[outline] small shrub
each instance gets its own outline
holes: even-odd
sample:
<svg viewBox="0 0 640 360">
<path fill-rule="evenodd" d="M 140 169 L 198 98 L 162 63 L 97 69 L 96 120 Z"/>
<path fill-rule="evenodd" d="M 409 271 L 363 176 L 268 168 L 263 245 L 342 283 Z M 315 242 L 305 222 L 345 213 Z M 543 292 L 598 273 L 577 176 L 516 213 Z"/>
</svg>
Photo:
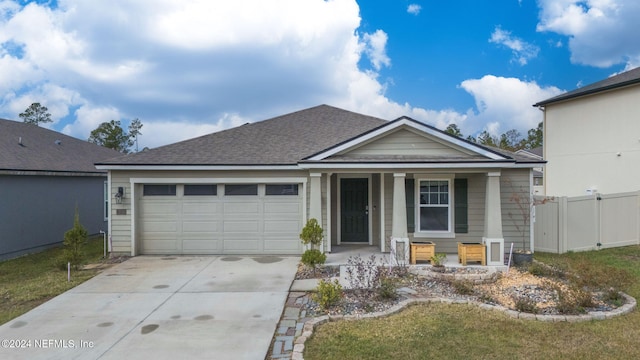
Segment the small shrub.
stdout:
<svg viewBox="0 0 640 360">
<path fill-rule="evenodd" d="M 397 298 L 396 287 L 397 282 L 395 278 L 385 273 L 381 273 L 381 275 L 379 278 L 379 285 L 377 289 L 378 296 L 382 299 L 386 299 L 391 300 Z"/>
<path fill-rule="evenodd" d="M 586 308 L 594 306 L 592 295 L 589 291 L 572 284 L 569 288 L 563 288 L 559 285 L 550 285 L 557 295 L 556 308 L 560 314 L 582 314 L 586 312 Z"/>
<path fill-rule="evenodd" d="M 467 280 L 453 280 L 451 283 L 457 293 L 463 295 L 472 295 L 474 292 L 473 284 L 471 281 Z"/>
<path fill-rule="evenodd" d="M 305 251 L 302 256 L 301 261 L 303 264 L 312 268 L 313 268 L 314 274 L 316 269 L 318 265 L 325 264 L 327 256 L 319 250 L 315 249 L 311 249 Z"/>
<path fill-rule="evenodd" d="M 494 298 L 489 295 L 485 293 L 482 293 L 478 298 L 479 301 L 484 303 L 493 304 L 497 303 L 497 302 Z"/>
<path fill-rule="evenodd" d="M 446 261 L 446 254 L 444 253 L 435 253 L 430 259 L 432 267 L 433 266 L 440 267 L 444 266 L 444 264 Z"/>
<path fill-rule="evenodd" d="M 316 289 L 316 292 L 313 297 L 313 300 L 317 302 L 322 309 L 326 310 L 339 301 L 342 296 L 342 287 L 339 283 L 337 279 L 332 282 L 328 280 L 323 279 L 320 280 Z"/>
<path fill-rule="evenodd" d="M 552 268 L 544 264 L 535 261 L 528 265 L 528 272 L 533 275 L 536 276 L 550 277 L 555 275 L 555 274 Z"/>
<path fill-rule="evenodd" d="M 80 223 L 78 210 L 76 208 L 73 227 L 64 234 L 64 240 L 63 259 L 64 265 L 60 264 L 66 268 L 67 263 L 70 263 L 73 268 L 77 270 L 84 261 L 83 247 L 87 240 L 88 236 L 88 232 Z"/>
<path fill-rule="evenodd" d="M 609 303 L 617 307 L 621 307 L 624 303 L 624 299 L 621 293 L 615 289 L 613 288 L 609 288 L 608 290 L 604 292 L 604 300 Z"/>
<path fill-rule="evenodd" d="M 322 243 L 323 235 L 323 231 L 322 227 L 318 223 L 318 221 L 314 218 L 310 218 L 307 222 L 300 235 L 300 239 L 305 246 L 310 244 L 314 246 L 318 246 Z"/>
<path fill-rule="evenodd" d="M 537 314 L 539 310 L 536 304 L 535 300 L 534 300 L 526 296 L 517 297 L 519 296 L 513 296 L 514 306 L 517 311 L 528 313 Z"/>
</svg>

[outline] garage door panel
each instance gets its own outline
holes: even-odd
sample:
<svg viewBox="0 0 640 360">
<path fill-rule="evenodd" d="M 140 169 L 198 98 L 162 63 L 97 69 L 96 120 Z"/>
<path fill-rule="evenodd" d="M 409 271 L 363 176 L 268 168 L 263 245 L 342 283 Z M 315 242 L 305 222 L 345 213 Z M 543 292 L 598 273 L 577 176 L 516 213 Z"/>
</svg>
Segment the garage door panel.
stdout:
<svg viewBox="0 0 640 360">
<path fill-rule="evenodd" d="M 261 249 L 260 244 L 263 241 L 258 237 L 251 238 L 242 236 L 243 237 L 232 238 L 234 237 L 225 237 L 223 246 L 225 253 L 229 251 L 235 251 L 237 254 L 237 251 L 250 251 L 254 253 Z"/>
<path fill-rule="evenodd" d="M 296 214 L 300 212 L 300 202 L 276 202 L 272 203 L 266 202 L 264 205 L 264 211 L 265 215 L 269 215 L 292 214 Z"/>
<path fill-rule="evenodd" d="M 249 220 L 245 221 L 224 221 L 224 233 L 227 234 L 233 233 L 236 234 L 240 234 L 249 233 L 247 234 L 256 233 L 259 231 L 259 221 L 255 220 L 254 221 Z"/>
<path fill-rule="evenodd" d="M 180 243 L 175 239 L 169 239 L 153 238 L 152 237 L 153 241 L 144 242 L 142 248 L 143 252 L 155 254 L 174 254 L 181 251 Z"/>
<path fill-rule="evenodd" d="M 300 222 L 293 220 L 265 220 L 263 232 L 267 234 L 272 233 L 284 233 L 288 234 L 295 233 L 299 230 L 300 226 Z"/>
<path fill-rule="evenodd" d="M 206 222 L 208 221 L 191 221 L 187 222 L 183 222 L 182 231 L 184 233 L 190 233 L 194 232 L 199 233 L 216 233 L 219 231 L 219 227 L 218 222 L 214 221 Z"/>
<path fill-rule="evenodd" d="M 146 221 L 141 224 L 143 232 L 150 234 L 153 233 L 176 233 L 178 230 L 178 223 L 174 221 Z"/>
<path fill-rule="evenodd" d="M 215 203 L 193 202 L 185 202 L 183 204 L 182 211 L 184 215 L 189 216 L 199 216 L 203 217 L 208 216 L 215 216 L 219 214 L 219 204 Z"/>
<path fill-rule="evenodd" d="M 278 239 L 265 239 L 264 244 L 264 251 L 277 251 L 283 253 L 291 253 L 296 254 L 301 251 L 301 244 L 299 239 L 288 240 Z M 289 250 L 291 252 L 285 252 Z"/>
<path fill-rule="evenodd" d="M 241 200 L 238 202 L 225 202 L 223 206 L 224 215 L 229 214 L 251 214 L 249 213 L 258 214 L 259 212 L 260 206 L 259 202 L 255 201 L 245 201 Z M 234 199 L 227 199 L 224 201 L 231 201 Z"/>
<path fill-rule="evenodd" d="M 180 210 L 179 205 L 176 201 L 171 202 L 165 201 L 144 201 L 143 206 L 145 215 L 163 215 L 176 217 L 174 216 L 179 213 Z"/>
<path fill-rule="evenodd" d="M 187 239 L 183 238 L 183 253 L 187 254 L 204 253 L 208 253 L 217 252 L 221 251 L 221 241 L 215 240 L 210 238 L 194 239 Z"/>
</svg>

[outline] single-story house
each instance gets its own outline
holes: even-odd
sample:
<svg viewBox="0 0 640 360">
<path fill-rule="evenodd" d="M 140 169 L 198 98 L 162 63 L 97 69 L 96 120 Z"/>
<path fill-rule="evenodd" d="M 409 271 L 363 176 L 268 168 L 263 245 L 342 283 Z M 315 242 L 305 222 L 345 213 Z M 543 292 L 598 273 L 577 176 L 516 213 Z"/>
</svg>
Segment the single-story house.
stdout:
<svg viewBox="0 0 640 360">
<path fill-rule="evenodd" d="M 640 66 L 622 73 L 539 102 L 533 105 L 543 111 L 544 137 L 544 158 L 548 164 L 545 168 L 544 175 L 545 194 L 552 196 L 576 196 L 633 192 L 640 190 L 640 126 L 638 118 L 640 111 Z"/>
<path fill-rule="evenodd" d="M 366 244 L 387 252 L 400 246 L 406 251 L 408 242 L 432 241 L 438 252 L 457 253 L 457 242 L 488 243 L 489 263 L 502 264 L 505 243 L 515 242 L 517 247 L 533 249 L 531 231 L 514 198 L 530 200 L 532 185 L 532 169 L 545 163 L 540 160 L 474 144 L 407 117 L 389 121 L 323 105 L 289 114 L 126 156 L 97 163 L 96 168 L 109 171 L 110 212 L 109 225 L 114 251 L 131 255 L 146 254 L 301 254 L 304 249 L 298 237 L 308 218 L 318 219 L 326 234 L 322 250 L 328 252 L 343 244 Z M 122 194 L 120 203 L 115 201 L 114 194 Z"/>
<path fill-rule="evenodd" d="M 107 231 L 108 199 L 105 195 L 107 179 L 107 171 L 95 169 L 94 162 L 121 155 L 121 153 L 38 126 L 4 119 L 0 120 L 0 260 L 19 256 L 23 254 L 36 252 L 52 246 L 60 245 L 64 238 L 64 233 L 73 226 L 74 216 L 77 207 L 82 225 L 92 234 Z"/>
</svg>

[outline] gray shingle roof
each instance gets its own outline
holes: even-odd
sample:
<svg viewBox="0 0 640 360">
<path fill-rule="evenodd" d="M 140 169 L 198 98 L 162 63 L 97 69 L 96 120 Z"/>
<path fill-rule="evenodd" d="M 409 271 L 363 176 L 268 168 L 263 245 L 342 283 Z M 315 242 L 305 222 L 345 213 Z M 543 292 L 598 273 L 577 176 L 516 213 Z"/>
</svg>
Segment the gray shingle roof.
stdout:
<svg viewBox="0 0 640 360">
<path fill-rule="evenodd" d="M 271 119 L 245 125 L 154 149 L 100 162 L 99 165 L 295 165 L 302 159 L 335 145 L 372 130 L 387 123 L 385 120 L 348 111 L 325 105 L 315 107 L 276 117 Z"/>
<path fill-rule="evenodd" d="M 311 162 L 305 159 L 391 123 L 384 120 L 325 105 L 315 107 L 254 123 L 248 124 L 211 134 L 161 147 L 100 162 L 96 165 L 115 166 L 205 166 L 296 165 L 302 162 Z M 449 159 L 398 157 L 392 158 L 378 157 L 372 160 L 388 162 L 480 162 L 493 161 L 479 155 L 477 158 Z M 483 147 L 488 150 L 505 156 L 512 161 L 529 163 L 536 160 L 499 149 Z M 338 156 L 328 158 L 321 162 L 336 162 L 355 161 Z M 362 159 L 354 159 L 359 162 L 367 162 Z M 484 147 L 477 144 L 473 146 Z"/>
<path fill-rule="evenodd" d="M 537 107 L 546 105 L 561 101 L 579 97 L 613 89 L 640 83 L 640 67 L 636 68 L 608 78 L 598 82 L 590 84 L 580 88 L 539 102 L 533 105 Z"/>
<path fill-rule="evenodd" d="M 38 126 L 4 119 L 0 119 L 0 171 L 36 171 L 59 172 L 104 173 L 96 168 L 93 163 L 121 155 L 121 153 Z"/>
</svg>

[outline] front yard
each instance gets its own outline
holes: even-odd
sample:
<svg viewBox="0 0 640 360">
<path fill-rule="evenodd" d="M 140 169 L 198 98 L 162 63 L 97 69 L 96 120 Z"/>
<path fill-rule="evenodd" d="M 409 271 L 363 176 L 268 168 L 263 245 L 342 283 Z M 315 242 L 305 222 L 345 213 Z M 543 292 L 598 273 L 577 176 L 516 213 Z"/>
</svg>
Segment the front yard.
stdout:
<svg viewBox="0 0 640 360">
<path fill-rule="evenodd" d="M 559 359 L 608 358 L 640 358 L 640 348 L 635 344 L 640 335 L 640 316 L 636 310 L 630 314 L 603 321 L 591 321 L 579 323 L 559 322 L 555 323 L 512 319 L 502 312 L 487 311 L 473 305 L 429 303 L 422 305 L 415 305 L 391 317 L 353 321 L 342 321 L 332 322 L 319 326 L 305 345 L 304 359 L 338 358 L 342 359 L 437 358 L 453 359 L 462 358 L 518 359 L 537 358 Z M 558 255 L 537 253 L 535 259 L 566 268 L 579 274 L 581 279 L 592 282 L 613 283 L 626 283 L 622 290 L 637 299 L 640 295 L 640 246 Z M 618 277 L 628 278 L 632 281 L 625 281 Z"/>
<path fill-rule="evenodd" d="M 18 258 L 0 262 L 0 325 L 5 323 L 23 314 L 54 297 L 78 285 L 94 276 L 98 273 L 98 269 L 71 271 L 71 282 L 67 282 L 67 271 L 60 269 L 58 265 L 62 251 L 62 247 L 58 247 L 35 254 L 26 255 Z M 103 236 L 90 238 L 84 248 L 87 263 L 99 263 L 103 261 Z"/>
</svg>

